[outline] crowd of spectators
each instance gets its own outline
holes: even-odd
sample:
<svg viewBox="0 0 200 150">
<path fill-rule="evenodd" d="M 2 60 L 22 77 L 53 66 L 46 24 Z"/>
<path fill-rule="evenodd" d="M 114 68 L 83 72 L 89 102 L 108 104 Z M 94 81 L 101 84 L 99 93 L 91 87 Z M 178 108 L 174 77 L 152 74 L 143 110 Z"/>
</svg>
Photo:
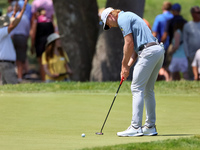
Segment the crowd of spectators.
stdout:
<svg viewBox="0 0 200 150">
<path fill-rule="evenodd" d="M 60 36 L 54 32 L 58 32 L 56 27 L 54 23 L 54 9 L 52 0 L 33 0 L 32 4 L 28 4 L 28 0 L 8 0 L 9 5 L 6 13 L 1 18 L 1 25 L 0 32 L 1 30 L 0 41 L 0 71 L 2 84 L 10 84 L 21 83 L 27 76 L 30 72 L 29 67 L 29 63 L 27 57 L 27 50 L 30 49 L 31 53 L 37 58 L 39 66 L 38 75 L 39 73 L 39 81 L 44 81 L 49 82 L 48 76 L 51 76 L 51 81 L 69 81 L 69 76 L 72 72 L 69 66 L 69 60 L 66 53 L 61 51 L 62 49 L 61 44 L 55 48 L 51 46 L 52 50 L 49 57 L 55 61 L 48 61 L 42 60 L 42 54 L 48 50 L 49 45 L 55 45 L 54 42 L 56 39 L 50 43 L 49 44 L 47 40 L 52 37 L 50 36 L 55 35 Z M 20 20 L 14 28 L 6 34 L 7 29 L 12 25 L 11 18 L 19 15 L 21 14 Z M 61 73 L 54 65 L 58 63 L 58 60 L 61 65 L 66 64 L 62 68 Z M 6 70 L 12 70 L 12 74 L 8 73 L 5 74 Z M 12 69 L 6 67 L 6 65 L 9 65 L 12 64 Z M 28 48 L 28 39 L 30 39 L 31 43 Z M 52 68 L 53 65 L 55 69 L 50 69 L 47 73 L 48 68 Z M 58 74 L 58 76 L 53 76 L 54 74 Z M 0 14 L 2 16 L 2 10 Z M 7 40 L 4 40 L 6 36 Z M 3 46 L 7 44 L 9 46 Z M 60 59 L 54 59 L 58 57 Z"/>
<path fill-rule="evenodd" d="M 52 82 L 53 81 L 69 81 L 69 74 L 73 74 L 69 65 L 69 59 L 66 53 L 62 48 L 60 42 L 61 37 L 58 33 L 57 28 L 54 22 L 54 9 L 52 0 L 33 0 L 32 4 L 28 3 L 28 0 L 8 0 L 9 5 L 6 14 L 2 14 L 2 9 L 0 9 L 0 74 L 2 83 L 5 84 L 9 83 L 13 84 L 22 82 L 25 75 L 29 74 L 29 63 L 27 57 L 27 50 L 30 49 L 32 54 L 34 54 L 38 60 L 39 68 L 40 81 Z M 165 59 L 163 65 L 159 73 L 158 80 L 164 80 L 168 81 L 175 80 L 179 80 L 182 78 L 186 80 L 200 80 L 200 44 L 199 40 L 200 34 L 200 10 L 199 6 L 193 6 L 188 12 L 190 12 L 192 17 L 192 21 L 187 21 L 181 14 L 181 5 L 177 3 L 172 4 L 166 0 L 162 6 L 162 14 L 155 16 L 155 20 L 151 29 L 147 20 L 143 19 L 147 23 L 153 34 L 158 40 L 164 44 L 165 51 Z M 28 39 L 30 39 L 31 43 L 28 47 Z M 61 64 L 62 68 L 58 68 Z M 57 62 L 54 65 L 53 62 Z M 16 20 L 18 21 L 16 25 Z"/>
<path fill-rule="evenodd" d="M 200 65 L 198 59 L 200 59 L 198 53 L 195 57 L 195 55 L 198 49 L 200 49 L 200 44 L 199 40 L 200 34 L 200 10 L 199 6 L 195 6 L 191 7 L 190 11 L 192 18 L 192 20 L 188 22 L 181 14 L 181 5 L 178 3 L 172 4 L 165 0 L 162 7 L 163 13 L 156 16 L 152 29 L 152 32 L 155 37 L 157 37 L 158 41 L 164 43 L 165 53 L 165 57 L 164 61 L 163 66 L 160 70 L 158 80 L 164 80 L 168 81 L 175 80 L 180 80 L 182 76 L 184 80 L 199 80 L 199 74 L 198 69 L 194 69 L 195 67 L 198 68 Z"/>
</svg>

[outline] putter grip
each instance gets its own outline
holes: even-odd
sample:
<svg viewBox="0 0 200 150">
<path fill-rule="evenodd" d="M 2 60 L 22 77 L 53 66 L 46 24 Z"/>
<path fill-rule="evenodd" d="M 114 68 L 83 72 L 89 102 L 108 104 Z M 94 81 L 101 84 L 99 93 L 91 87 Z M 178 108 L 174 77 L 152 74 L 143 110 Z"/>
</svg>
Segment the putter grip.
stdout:
<svg viewBox="0 0 200 150">
<path fill-rule="evenodd" d="M 122 77 L 121 80 L 120 85 L 123 83 L 124 79 L 124 77 Z"/>
</svg>

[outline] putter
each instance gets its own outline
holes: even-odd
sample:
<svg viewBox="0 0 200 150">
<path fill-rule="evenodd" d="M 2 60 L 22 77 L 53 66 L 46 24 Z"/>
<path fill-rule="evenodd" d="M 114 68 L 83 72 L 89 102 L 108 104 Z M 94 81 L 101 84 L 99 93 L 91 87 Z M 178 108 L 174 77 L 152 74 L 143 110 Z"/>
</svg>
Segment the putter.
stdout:
<svg viewBox="0 0 200 150">
<path fill-rule="evenodd" d="M 103 135 L 102 131 L 107 120 L 109 114 L 113 105 L 119 90 L 124 80 L 124 76 L 123 78 L 122 76 L 121 81 L 116 93 L 111 105 L 106 117 L 101 129 L 100 132 L 96 132 L 97 135 Z"/>
</svg>

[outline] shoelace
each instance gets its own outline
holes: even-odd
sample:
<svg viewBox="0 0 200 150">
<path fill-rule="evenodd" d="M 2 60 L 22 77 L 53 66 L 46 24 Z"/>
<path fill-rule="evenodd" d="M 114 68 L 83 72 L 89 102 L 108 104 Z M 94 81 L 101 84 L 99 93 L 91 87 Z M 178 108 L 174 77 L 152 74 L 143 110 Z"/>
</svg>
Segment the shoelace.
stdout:
<svg viewBox="0 0 200 150">
<path fill-rule="evenodd" d="M 136 128 L 135 127 L 131 125 L 126 129 L 128 130 L 132 128 L 136 129 L 140 129 L 138 128 L 140 127 Z"/>
<path fill-rule="evenodd" d="M 132 128 L 132 125 L 130 125 L 127 129 L 126 131 Z"/>
</svg>

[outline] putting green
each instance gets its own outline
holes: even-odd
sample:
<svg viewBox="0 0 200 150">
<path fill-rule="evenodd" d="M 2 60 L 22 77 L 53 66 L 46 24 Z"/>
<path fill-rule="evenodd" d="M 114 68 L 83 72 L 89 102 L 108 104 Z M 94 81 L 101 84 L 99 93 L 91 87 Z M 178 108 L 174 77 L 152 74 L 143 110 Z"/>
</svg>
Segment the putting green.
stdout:
<svg viewBox="0 0 200 150">
<path fill-rule="evenodd" d="M 5 150 L 59 150 L 80 149 L 88 147 L 92 147 L 130 143 L 137 142 L 143 142 L 161 140 L 172 138 L 176 138 L 200 134 L 200 121 L 199 117 L 200 111 L 200 100 L 198 94 L 194 95 L 184 94 L 179 95 L 175 94 L 156 94 L 157 104 L 156 110 L 157 114 L 157 128 L 159 135 L 154 137 L 130 137 L 121 138 L 116 136 L 116 132 L 125 130 L 130 125 L 132 104 L 131 93 L 119 93 L 114 104 L 103 131 L 104 135 L 96 135 L 95 133 L 100 131 L 101 127 L 114 97 L 114 93 L 74 93 L 59 92 L 55 93 L 4 93 L 0 94 L 0 116 L 1 120 L 0 129 L 0 149 Z M 81 137 L 82 132 L 86 134 L 85 138 Z"/>
</svg>

